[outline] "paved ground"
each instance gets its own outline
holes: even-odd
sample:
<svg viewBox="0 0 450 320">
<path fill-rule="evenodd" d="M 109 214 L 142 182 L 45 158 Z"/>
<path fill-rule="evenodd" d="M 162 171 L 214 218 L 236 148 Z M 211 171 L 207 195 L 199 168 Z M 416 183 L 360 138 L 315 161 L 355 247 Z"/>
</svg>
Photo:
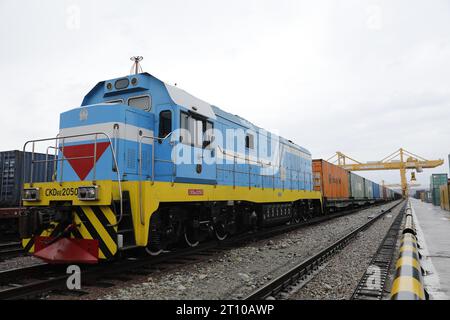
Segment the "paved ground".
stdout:
<svg viewBox="0 0 450 320">
<path fill-rule="evenodd" d="M 440 207 L 434 206 L 430 203 L 424 203 L 419 200 L 411 198 L 411 202 L 417 230 L 419 243 L 421 246 L 421 252 L 423 256 L 423 260 L 422 265 L 426 272 L 426 276 L 424 278 L 425 286 L 432 299 L 450 299 L 450 212 L 441 209 Z"/>
</svg>

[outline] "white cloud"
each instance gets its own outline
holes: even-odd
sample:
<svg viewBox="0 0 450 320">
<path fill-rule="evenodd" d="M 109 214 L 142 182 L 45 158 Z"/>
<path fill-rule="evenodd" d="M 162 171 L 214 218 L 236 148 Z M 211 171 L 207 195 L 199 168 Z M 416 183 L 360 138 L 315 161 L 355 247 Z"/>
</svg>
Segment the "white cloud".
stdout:
<svg viewBox="0 0 450 320">
<path fill-rule="evenodd" d="M 402 146 L 428 158 L 446 158 L 450 150 L 450 87 L 450 30 L 449 3 L 445 1 L 376 1 L 296 1 L 133 1 L 133 5 L 120 1 L 21 1 L 5 0 L 0 3 L 0 59 L 2 103 L 2 115 L 0 122 L 4 135 L 0 149 L 17 149 L 29 138 L 53 135 L 58 130 L 59 112 L 79 105 L 84 95 L 99 81 L 128 73 L 131 55 L 144 55 L 143 69 L 170 83 L 178 82 L 178 86 L 232 113 L 236 113 L 265 128 L 279 130 L 283 135 L 308 148 L 315 157 L 328 158 L 338 149 L 363 161 L 379 159 Z M 397 172 L 374 172 L 366 174 L 376 181 L 384 179 L 391 183 L 399 181 Z M 447 163 L 444 167 L 418 174 L 419 182 L 427 186 L 429 172 L 449 172 Z"/>
</svg>

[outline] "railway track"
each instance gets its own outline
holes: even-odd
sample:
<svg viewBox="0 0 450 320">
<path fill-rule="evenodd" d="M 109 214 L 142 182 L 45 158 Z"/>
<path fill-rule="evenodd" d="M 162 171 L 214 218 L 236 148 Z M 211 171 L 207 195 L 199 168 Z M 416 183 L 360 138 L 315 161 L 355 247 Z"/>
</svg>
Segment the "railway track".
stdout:
<svg viewBox="0 0 450 320">
<path fill-rule="evenodd" d="M 259 288 L 245 298 L 245 300 L 251 300 L 274 299 L 278 298 L 281 299 L 286 298 L 293 287 L 299 284 L 308 282 L 315 274 L 319 273 L 322 266 L 333 256 L 343 248 L 362 231 L 368 228 L 376 221 L 399 205 L 405 201 L 403 201 L 395 204 L 387 210 L 383 211 L 367 222 L 344 236 L 332 244 L 306 260 L 295 266 L 288 271 Z"/>
<path fill-rule="evenodd" d="M 161 270 L 168 270 L 177 268 L 182 265 L 198 262 L 209 258 L 219 252 L 246 242 L 268 238 L 310 225 L 319 223 L 366 209 L 365 207 L 318 217 L 297 224 L 287 225 L 267 230 L 262 230 L 254 233 L 249 232 L 221 242 L 211 241 L 192 248 L 181 249 L 154 257 L 149 256 L 126 258 L 112 263 L 81 267 L 82 281 L 82 287 L 99 287 L 112 285 L 110 280 L 128 281 L 132 279 L 124 275 L 147 275 L 156 269 Z M 22 299 L 35 298 L 56 290 L 61 294 L 80 295 L 89 293 L 82 290 L 67 290 L 66 283 L 68 276 L 66 272 L 66 266 L 43 264 L 30 267 L 14 269 L 0 272 L 0 300 L 9 299 Z"/>
<path fill-rule="evenodd" d="M 210 243 L 199 246 L 193 249 L 186 249 L 156 257 L 136 258 L 131 258 L 122 260 L 108 264 L 103 264 L 92 266 L 85 266 L 81 267 L 83 287 L 105 286 L 105 281 L 117 279 L 121 281 L 125 281 L 129 279 L 125 274 L 147 274 L 156 268 L 164 270 L 170 268 L 174 268 L 178 265 L 192 263 L 216 254 L 217 246 Z M 71 291 L 67 290 L 66 283 L 68 276 L 65 265 L 58 265 L 42 264 L 23 268 L 18 268 L 0 272 L 0 300 L 11 299 L 25 299 L 38 297 L 55 290 L 69 294 L 81 295 L 88 293 L 81 290 L 75 290 Z"/>
<path fill-rule="evenodd" d="M 396 252 L 397 242 L 403 218 L 403 214 L 399 214 L 393 222 L 389 229 L 385 237 L 381 243 L 371 261 L 369 266 L 359 282 L 357 287 L 352 295 L 351 300 L 379 300 L 383 299 L 386 293 L 385 290 L 386 284 L 391 266 L 393 260 Z M 404 211 L 405 208 L 401 209 Z"/>
<path fill-rule="evenodd" d="M 6 242 L 0 243 L 0 261 L 9 258 L 22 255 L 24 252 L 20 242 L 15 241 L 13 242 Z"/>
</svg>

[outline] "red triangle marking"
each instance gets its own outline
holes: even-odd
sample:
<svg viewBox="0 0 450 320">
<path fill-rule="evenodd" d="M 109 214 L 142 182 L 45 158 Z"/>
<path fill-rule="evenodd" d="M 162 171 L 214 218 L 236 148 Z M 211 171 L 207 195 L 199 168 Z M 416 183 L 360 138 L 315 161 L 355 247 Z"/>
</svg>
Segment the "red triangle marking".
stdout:
<svg viewBox="0 0 450 320">
<path fill-rule="evenodd" d="M 89 144 L 85 144 L 69 146 L 64 146 L 63 154 L 70 164 L 80 179 L 80 180 L 84 180 L 89 173 L 92 169 L 94 164 L 93 158 L 94 154 L 94 143 Z M 98 142 L 97 145 L 96 157 L 95 162 L 99 161 L 98 160 L 109 146 L 109 142 Z M 92 158 L 78 159 L 69 159 L 71 158 L 75 158 L 78 157 L 90 157 Z"/>
</svg>

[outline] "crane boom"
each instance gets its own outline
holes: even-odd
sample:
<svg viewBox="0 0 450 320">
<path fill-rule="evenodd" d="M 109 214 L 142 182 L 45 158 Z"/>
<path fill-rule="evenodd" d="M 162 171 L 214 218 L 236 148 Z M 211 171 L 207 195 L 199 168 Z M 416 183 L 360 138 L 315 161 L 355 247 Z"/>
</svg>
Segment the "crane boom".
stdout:
<svg viewBox="0 0 450 320">
<path fill-rule="evenodd" d="M 348 170 L 353 171 L 376 170 L 398 170 L 402 168 L 402 164 L 399 162 L 392 162 L 388 163 L 378 162 L 372 163 L 366 163 L 354 164 L 338 165 L 341 167 Z M 422 168 L 420 169 L 429 168 L 434 168 L 443 164 L 443 160 L 427 160 L 429 161 L 406 162 L 403 163 L 403 167 L 406 169 L 413 169 Z"/>
<path fill-rule="evenodd" d="M 402 192 L 404 197 L 406 198 L 408 186 L 406 176 L 406 170 L 415 170 L 420 173 L 424 169 L 437 167 L 443 164 L 444 160 L 440 159 L 436 160 L 428 160 L 410 152 L 402 148 L 401 148 L 379 161 L 374 161 L 363 163 L 356 160 L 338 151 L 337 153 L 326 161 L 330 161 L 334 158 L 336 158 L 333 163 L 337 163 L 338 166 L 350 171 L 387 170 L 400 170 Z M 349 160 L 353 163 L 348 163 Z"/>
</svg>

